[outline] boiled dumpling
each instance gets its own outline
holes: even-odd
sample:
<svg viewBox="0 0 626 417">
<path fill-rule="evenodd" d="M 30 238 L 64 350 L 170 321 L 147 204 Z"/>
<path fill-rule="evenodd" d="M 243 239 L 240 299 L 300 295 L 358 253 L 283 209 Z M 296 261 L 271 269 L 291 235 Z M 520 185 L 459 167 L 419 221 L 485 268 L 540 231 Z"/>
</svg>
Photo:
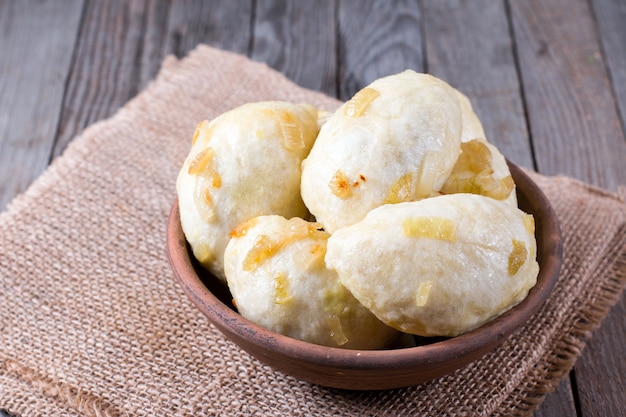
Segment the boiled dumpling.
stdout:
<svg viewBox="0 0 626 417">
<path fill-rule="evenodd" d="M 326 257 L 327 266 L 337 272 L 341 281 L 361 303 L 387 324 L 403 332 L 424 336 L 456 336 L 478 327 L 518 304 L 535 284 L 538 273 L 533 217 L 510 205 L 487 197 L 471 194 L 452 194 L 411 202 L 382 206 L 369 213 L 362 221 L 337 231 L 329 239 Z"/>
<path fill-rule="evenodd" d="M 229 288 L 241 315 L 266 328 L 291 337 L 309 342 L 328 346 L 357 349 L 371 349 L 382 348 L 392 340 L 397 332 L 381 322 L 358 302 L 340 282 L 335 272 L 327 269 L 324 263 L 328 233 L 320 230 L 321 225 L 298 218 L 286 219 L 280 216 L 273 215 L 253 218 L 238 226 L 233 232 L 225 253 L 225 270 Z"/>
<path fill-rule="evenodd" d="M 303 163 L 301 190 L 303 199 L 316 220 L 331 232 L 359 221 L 371 210 L 386 203 L 395 203 L 428 197 L 440 190 L 451 171 L 460 153 L 462 121 L 459 103 L 454 89 L 442 80 L 429 75 L 408 70 L 402 73 L 379 79 L 360 91 L 333 114 L 322 128 L 310 154 Z"/>
<path fill-rule="evenodd" d="M 196 258 L 207 269 L 220 279 L 225 280 L 223 269 L 223 254 L 230 238 L 229 233 L 240 223 L 250 218 L 267 214 L 307 217 L 308 212 L 300 196 L 301 163 L 308 153 L 318 132 L 317 109 L 313 106 L 274 101 L 270 102 L 249 103 L 225 113 L 210 122 L 205 120 L 199 124 L 194 135 L 192 148 L 182 167 L 177 180 L 177 187 L 182 228 Z"/>
</svg>

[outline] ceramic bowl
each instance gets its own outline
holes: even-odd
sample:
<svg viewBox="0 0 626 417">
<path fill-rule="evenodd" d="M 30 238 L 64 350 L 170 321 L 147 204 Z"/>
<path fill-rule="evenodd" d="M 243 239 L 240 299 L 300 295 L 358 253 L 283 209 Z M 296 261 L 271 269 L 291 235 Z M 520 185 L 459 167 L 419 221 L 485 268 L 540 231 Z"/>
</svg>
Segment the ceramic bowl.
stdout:
<svg viewBox="0 0 626 417">
<path fill-rule="evenodd" d="M 167 228 L 167 246 L 171 267 L 178 282 L 191 300 L 210 321 L 229 339 L 252 356 L 277 370 L 315 384 L 341 389 L 360 390 L 390 389 L 415 385 L 445 375 L 474 361 L 494 349 L 511 334 L 523 326 L 544 303 L 558 278 L 562 253 L 562 244 L 558 219 L 549 201 L 535 183 L 517 166 L 510 164 L 511 172 L 516 184 L 520 209 L 534 215 L 536 223 L 537 257 L 540 268 L 537 284 L 530 291 L 525 300 L 496 319 L 471 332 L 452 338 L 415 338 L 416 346 L 369 351 L 333 348 L 312 344 L 284 336 L 257 325 L 239 315 L 231 302 L 232 298 L 227 287 L 200 267 L 193 257 L 180 226 L 178 203 L 174 202 Z"/>
</svg>

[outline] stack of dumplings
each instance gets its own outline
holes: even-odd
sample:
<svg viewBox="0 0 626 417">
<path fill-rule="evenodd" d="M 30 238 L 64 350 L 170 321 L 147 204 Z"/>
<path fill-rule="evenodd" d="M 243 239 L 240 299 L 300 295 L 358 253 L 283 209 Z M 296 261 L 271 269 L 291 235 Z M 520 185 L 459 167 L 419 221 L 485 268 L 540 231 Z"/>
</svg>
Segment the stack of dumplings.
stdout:
<svg viewBox="0 0 626 417">
<path fill-rule="evenodd" d="M 517 208 L 515 185 L 504 157 L 486 138 L 480 121 L 466 96 L 435 76 L 408 71 L 376 80 L 331 114 L 310 105 L 273 101 L 246 104 L 198 125 L 190 151 L 178 176 L 177 185 L 182 229 L 199 263 L 228 286 L 240 315 L 277 333 L 316 344 L 353 349 L 379 349 L 387 346 L 402 333 L 424 336 L 456 336 L 475 329 L 520 303 L 536 283 L 538 272 L 533 217 Z"/>
<path fill-rule="evenodd" d="M 268 214 L 275 214 L 287 217 L 308 217 L 308 211 L 300 196 L 301 163 L 311 149 L 319 130 L 317 122 L 317 109 L 309 105 L 297 105 L 280 102 L 249 103 L 221 115 L 212 121 L 203 121 L 198 124 L 193 137 L 191 150 L 183 165 L 177 180 L 177 189 L 183 230 L 197 260 L 208 270 L 226 283 L 224 271 L 224 251 L 230 239 L 230 232 L 239 224 L 253 217 Z"/>
</svg>

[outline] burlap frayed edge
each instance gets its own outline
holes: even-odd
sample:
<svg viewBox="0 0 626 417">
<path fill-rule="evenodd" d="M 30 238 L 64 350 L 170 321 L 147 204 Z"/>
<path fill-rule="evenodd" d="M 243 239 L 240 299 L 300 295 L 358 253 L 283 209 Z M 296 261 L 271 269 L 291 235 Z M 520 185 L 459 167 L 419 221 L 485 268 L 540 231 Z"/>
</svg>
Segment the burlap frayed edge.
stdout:
<svg viewBox="0 0 626 417">
<path fill-rule="evenodd" d="M 580 356 L 587 342 L 591 339 L 593 332 L 599 328 L 604 318 L 608 315 L 609 311 L 619 300 L 626 287 L 626 222 L 619 228 L 608 246 L 612 250 L 599 260 L 597 274 L 608 276 L 606 282 L 598 289 L 593 303 L 586 303 L 584 308 L 580 308 L 572 321 L 573 325 L 568 329 L 542 362 L 536 365 L 534 371 L 530 371 L 525 378 L 526 384 L 521 384 L 525 389 L 517 391 L 517 396 L 521 401 L 513 407 L 501 407 L 512 401 L 503 401 L 500 408 L 505 408 L 511 417 L 527 417 L 537 410 L 543 402 L 546 395 L 552 393 L 571 370 Z M 605 197 L 615 198 L 626 203 L 626 187 L 620 186 L 616 195 L 598 187 L 594 187 L 576 180 L 569 179 L 573 182 L 577 183 L 588 191 L 593 192 Z"/>
<path fill-rule="evenodd" d="M 0 358 L 0 373 L 10 377 L 24 382 L 37 389 L 46 397 L 62 402 L 67 406 L 89 417 L 116 417 L 127 416 L 102 399 L 76 387 L 62 382 L 56 381 L 49 377 L 43 375 L 28 367 L 21 364 L 13 359 Z M 15 410 L 8 409 L 9 412 L 15 412 Z"/>
</svg>

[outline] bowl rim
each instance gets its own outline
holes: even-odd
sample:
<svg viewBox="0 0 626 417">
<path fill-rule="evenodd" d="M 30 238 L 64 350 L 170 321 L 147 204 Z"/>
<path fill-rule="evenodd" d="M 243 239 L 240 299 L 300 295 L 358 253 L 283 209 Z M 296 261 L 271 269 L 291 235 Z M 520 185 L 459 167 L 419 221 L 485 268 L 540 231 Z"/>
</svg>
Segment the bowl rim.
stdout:
<svg viewBox="0 0 626 417">
<path fill-rule="evenodd" d="M 524 300 L 498 317 L 467 333 L 430 344 L 392 349 L 367 350 L 347 349 L 318 345 L 289 337 L 272 331 L 250 321 L 231 309 L 209 290 L 195 270 L 180 222 L 178 199 L 172 205 L 167 226 L 167 251 L 170 264 L 175 277 L 185 293 L 210 321 L 224 333 L 229 333 L 249 341 L 254 345 L 261 344 L 274 347 L 287 357 L 299 362 L 332 368 L 370 370 L 378 369 L 399 370 L 427 363 L 431 365 L 441 364 L 465 356 L 482 356 L 481 352 L 494 347 L 519 328 L 523 326 L 548 298 L 558 278 L 562 257 L 562 242 L 559 221 L 550 202 L 536 183 L 519 167 L 507 160 L 518 188 L 518 199 L 524 204 L 543 208 L 548 215 L 535 219 L 537 226 L 536 233 L 541 228 L 543 237 L 548 236 L 548 241 L 537 241 L 537 260 L 542 259 L 544 265 L 539 272 L 536 285 L 532 288 Z M 532 196 L 519 193 L 520 188 L 533 191 Z"/>
</svg>

